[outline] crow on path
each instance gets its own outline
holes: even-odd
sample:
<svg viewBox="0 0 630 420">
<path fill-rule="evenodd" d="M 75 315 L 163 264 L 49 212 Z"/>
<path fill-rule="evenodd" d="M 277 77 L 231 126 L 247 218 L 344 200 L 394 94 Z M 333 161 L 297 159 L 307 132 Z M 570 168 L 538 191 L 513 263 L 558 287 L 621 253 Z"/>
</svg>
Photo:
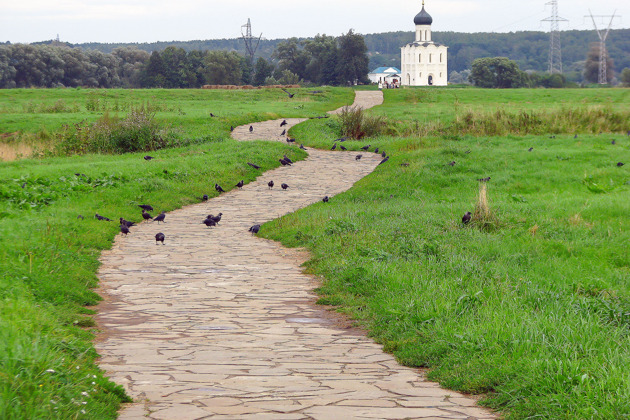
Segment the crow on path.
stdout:
<svg viewBox="0 0 630 420">
<path fill-rule="evenodd" d="M 281 136 L 285 136 L 286 132 L 286 129 L 284 129 L 280 135 Z"/>
<path fill-rule="evenodd" d="M 283 190 L 285 190 L 289 188 L 289 185 L 285 183 L 282 183 L 281 186 Z"/>
<path fill-rule="evenodd" d="M 285 161 L 289 163 L 293 163 L 293 161 L 284 154 L 283 157 Z"/>
<path fill-rule="evenodd" d="M 121 233 L 125 235 L 125 236 L 129 233 L 129 229 L 127 225 L 121 223 L 120 228 Z"/>
<path fill-rule="evenodd" d="M 462 222 L 464 225 L 469 223 L 471 219 L 471 212 L 467 212 L 463 215 L 462 220 Z"/>
<path fill-rule="evenodd" d="M 300 149 L 304 150 L 308 150 L 302 145 L 304 144 L 300 144 Z"/>
<path fill-rule="evenodd" d="M 291 166 L 291 162 L 290 164 L 287 160 L 283 159 L 279 159 L 279 160 L 283 167 L 284 166 Z"/>
<path fill-rule="evenodd" d="M 128 221 L 121 217 L 119 219 L 119 223 L 128 227 L 135 225 L 135 223 L 133 222 Z"/>
<path fill-rule="evenodd" d="M 162 213 L 153 219 L 153 221 L 157 221 L 158 223 L 163 222 L 165 223 L 165 212 L 163 211 Z"/>
<path fill-rule="evenodd" d="M 219 185 L 215 183 L 215 190 L 220 193 L 221 193 L 225 192 L 220 185 Z"/>
<path fill-rule="evenodd" d="M 204 194 L 202 197 L 202 201 L 208 201 L 209 198 L 207 194 Z"/>
<path fill-rule="evenodd" d="M 163 233 L 159 233 L 155 235 L 156 242 L 156 246 L 158 242 L 162 242 L 162 245 L 164 245 L 165 235 Z"/>
<path fill-rule="evenodd" d="M 291 138 L 287 138 L 286 141 L 288 143 L 293 143 L 297 140 Z"/>
<path fill-rule="evenodd" d="M 257 225 L 253 225 L 253 226 L 249 228 L 249 232 L 252 232 L 252 234 L 257 234 L 259 231 L 261 226 L 258 223 Z"/>
<path fill-rule="evenodd" d="M 142 216 L 144 220 L 148 220 L 152 219 L 152 216 L 143 209 L 142 212 Z"/>
<path fill-rule="evenodd" d="M 280 127 L 286 126 L 288 124 L 286 120 L 286 119 L 282 121 L 280 125 Z"/>
<path fill-rule="evenodd" d="M 252 125 L 250 125 L 249 130 L 250 133 L 254 131 L 254 129 Z"/>
<path fill-rule="evenodd" d="M 247 164 L 255 169 L 260 169 L 261 167 L 257 165 L 250 162 L 247 163 Z"/>
<path fill-rule="evenodd" d="M 212 219 L 211 218 L 207 218 L 201 223 L 204 224 L 208 227 L 212 227 L 216 226 L 216 222 Z"/>
<path fill-rule="evenodd" d="M 355 160 L 360 160 L 362 157 L 362 155 L 360 154 L 358 155 L 356 155 Z"/>
<path fill-rule="evenodd" d="M 272 189 L 274 185 L 274 181 L 272 180 L 268 182 L 268 185 L 269 189 Z"/>
<path fill-rule="evenodd" d="M 244 185 L 244 181 L 242 180 L 240 181 L 235 185 L 240 189 L 242 189 L 243 185 Z"/>
</svg>

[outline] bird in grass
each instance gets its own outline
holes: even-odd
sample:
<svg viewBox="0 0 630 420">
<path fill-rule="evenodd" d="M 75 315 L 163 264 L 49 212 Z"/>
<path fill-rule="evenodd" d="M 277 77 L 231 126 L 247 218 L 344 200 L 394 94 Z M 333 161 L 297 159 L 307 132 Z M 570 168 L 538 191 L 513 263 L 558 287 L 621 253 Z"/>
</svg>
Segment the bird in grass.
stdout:
<svg viewBox="0 0 630 420">
<path fill-rule="evenodd" d="M 244 185 L 244 181 L 242 180 L 240 181 L 235 185 L 240 189 L 242 189 L 243 185 Z"/>
<path fill-rule="evenodd" d="M 84 220 L 84 215 L 83 217 L 80 213 L 77 217 L 77 219 L 82 220 Z"/>
<path fill-rule="evenodd" d="M 362 157 L 362 155 L 360 154 L 358 155 L 356 155 L 355 160 L 357 160 L 357 161 L 361 159 Z"/>
<path fill-rule="evenodd" d="M 294 94 L 293 94 L 287 91 L 286 89 L 282 88 L 280 89 L 282 90 L 287 94 L 290 99 L 294 97 L 296 95 Z"/>
<path fill-rule="evenodd" d="M 285 183 L 282 183 L 281 186 L 282 189 L 285 190 L 289 188 L 289 185 Z"/>
<path fill-rule="evenodd" d="M 100 215 L 97 213 L 96 212 L 95 217 L 96 219 L 100 221 L 110 221 L 112 220 L 108 218 Z"/>
<path fill-rule="evenodd" d="M 286 119 L 284 120 L 280 123 L 280 127 L 286 126 L 288 124 Z"/>
<path fill-rule="evenodd" d="M 384 151 L 382 151 L 381 155 L 384 159 L 386 156 L 386 152 Z"/>
<path fill-rule="evenodd" d="M 574 139 L 577 139 L 578 138 L 578 134 L 575 134 L 574 137 Z"/>
<path fill-rule="evenodd" d="M 379 165 L 380 165 L 388 161 L 389 160 L 389 156 L 388 156 L 384 158 L 379 162 L 378 166 Z"/>
<path fill-rule="evenodd" d="M 281 136 L 285 136 L 286 132 L 286 129 L 284 129 L 280 135 Z"/>
<path fill-rule="evenodd" d="M 230 126 L 230 132 L 233 132 L 234 130 L 234 126 Z"/>
<path fill-rule="evenodd" d="M 119 217 L 119 223 L 122 225 L 126 225 L 124 226 L 130 227 L 134 225 L 135 225 L 135 223 L 130 221 L 128 221 L 121 217 L 120 219 Z"/>
<path fill-rule="evenodd" d="M 142 212 L 142 216 L 145 221 L 151 220 L 152 218 L 152 216 L 147 212 L 143 208 Z"/>
<path fill-rule="evenodd" d="M 121 223 L 120 228 L 121 233 L 125 235 L 126 236 L 129 232 L 129 227 L 126 225 Z"/>
<path fill-rule="evenodd" d="M 147 155 L 145 157 L 144 155 L 144 160 L 150 161 L 150 160 L 154 159 L 154 157 Z"/>
<path fill-rule="evenodd" d="M 215 183 L 215 190 L 220 193 L 221 193 L 225 192 L 222 187 L 218 184 Z"/>
<path fill-rule="evenodd" d="M 247 164 L 255 169 L 257 169 L 257 170 L 261 168 L 261 167 L 253 163 L 249 162 Z"/>
<path fill-rule="evenodd" d="M 284 154 L 283 157 L 286 162 L 287 160 L 287 162 L 292 164 L 294 162 L 291 159 L 286 156 L 286 154 Z"/>
<path fill-rule="evenodd" d="M 249 232 L 252 232 L 253 235 L 258 233 L 260 229 L 261 225 L 257 224 L 249 228 Z"/>
<path fill-rule="evenodd" d="M 308 150 L 302 145 L 304 144 L 300 144 L 300 149 L 304 150 Z"/>
<path fill-rule="evenodd" d="M 321 200 L 325 203 L 328 203 L 329 202 L 329 198 L 330 197 L 326 196 Z"/>
<path fill-rule="evenodd" d="M 615 145 L 616 144 L 616 140 L 613 139 L 611 142 L 612 145 Z"/>
<path fill-rule="evenodd" d="M 484 178 L 478 179 L 479 182 L 488 182 L 491 178 L 492 177 L 488 177 Z"/>
<path fill-rule="evenodd" d="M 361 147 L 362 150 L 367 151 L 371 146 L 372 145 L 368 145 Z"/>
<path fill-rule="evenodd" d="M 156 244 L 156 246 L 158 242 L 162 242 L 162 245 L 164 245 L 165 235 L 163 233 L 159 233 L 155 235 Z"/>
<path fill-rule="evenodd" d="M 204 224 L 208 227 L 212 227 L 216 226 L 216 222 L 212 219 L 211 218 L 207 218 L 201 223 Z"/>
<path fill-rule="evenodd" d="M 272 180 L 268 182 L 268 185 L 269 189 L 272 189 L 274 185 L 274 181 Z"/>
<path fill-rule="evenodd" d="M 343 151 L 345 151 L 348 149 L 342 145 L 340 145 L 340 149 Z"/>
<path fill-rule="evenodd" d="M 163 210 L 158 216 L 153 219 L 153 221 L 157 221 L 159 225 L 160 221 L 161 222 L 165 223 L 165 213 Z"/>
<path fill-rule="evenodd" d="M 291 166 L 291 163 L 284 159 L 279 159 L 279 161 L 282 165 L 283 166 Z"/>
<path fill-rule="evenodd" d="M 254 131 L 254 129 L 252 125 L 250 125 L 249 130 L 250 133 Z"/>
<path fill-rule="evenodd" d="M 447 164 L 450 166 L 455 166 L 456 164 L 456 162 L 454 161 L 452 161 Z"/>
<path fill-rule="evenodd" d="M 374 150 L 375 151 L 373 152 L 378 154 L 379 152 L 379 148 L 377 148 Z"/>
<path fill-rule="evenodd" d="M 210 113 L 210 117 L 216 117 L 216 115 L 214 115 L 211 111 Z"/>
<path fill-rule="evenodd" d="M 624 163 L 623 162 L 619 162 L 618 161 L 617 166 L 620 167 L 624 166 Z"/>
<path fill-rule="evenodd" d="M 462 222 L 464 225 L 469 223 L 471 219 L 471 212 L 467 212 L 463 215 L 462 220 Z"/>
<path fill-rule="evenodd" d="M 331 150 L 335 150 L 337 146 L 337 143 L 334 143 L 334 144 L 331 149 Z"/>
<path fill-rule="evenodd" d="M 146 211 L 152 211 L 155 209 L 150 205 L 142 204 L 137 206 Z"/>
<path fill-rule="evenodd" d="M 202 201 L 208 201 L 209 197 L 207 194 L 204 194 L 202 197 Z"/>
</svg>

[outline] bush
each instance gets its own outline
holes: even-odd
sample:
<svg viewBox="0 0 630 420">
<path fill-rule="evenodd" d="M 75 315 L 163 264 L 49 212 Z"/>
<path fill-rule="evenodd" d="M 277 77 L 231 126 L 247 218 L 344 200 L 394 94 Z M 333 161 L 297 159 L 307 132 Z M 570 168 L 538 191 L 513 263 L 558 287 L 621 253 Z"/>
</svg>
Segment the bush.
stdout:
<svg viewBox="0 0 630 420">
<path fill-rule="evenodd" d="M 350 137 L 357 140 L 366 137 L 372 137 L 380 135 L 385 125 L 383 118 L 379 116 L 375 116 L 367 115 L 362 108 L 356 106 L 352 107 L 346 106 L 339 115 L 342 136 Z"/>
<path fill-rule="evenodd" d="M 66 125 L 61 132 L 59 141 L 57 145 L 57 152 L 63 155 L 67 155 L 91 153 L 103 153 L 112 154 L 155 150 L 179 145 L 177 140 L 171 128 L 160 124 L 155 120 L 155 115 L 148 106 L 143 105 L 132 109 L 124 119 L 112 117 L 107 113 L 97 121 L 91 124 L 84 121 L 70 126 Z"/>
</svg>

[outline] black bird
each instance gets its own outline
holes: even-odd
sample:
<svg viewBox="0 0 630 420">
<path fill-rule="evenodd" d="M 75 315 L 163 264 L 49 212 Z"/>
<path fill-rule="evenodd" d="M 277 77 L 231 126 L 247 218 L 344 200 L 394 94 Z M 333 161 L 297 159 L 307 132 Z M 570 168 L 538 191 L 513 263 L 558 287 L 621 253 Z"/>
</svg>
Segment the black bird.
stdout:
<svg viewBox="0 0 630 420">
<path fill-rule="evenodd" d="M 337 146 L 337 143 L 334 143 L 334 144 L 331 149 L 331 150 L 335 150 Z"/>
<path fill-rule="evenodd" d="M 478 179 L 479 182 L 487 182 L 492 178 L 490 177 L 485 177 L 487 178 Z"/>
<path fill-rule="evenodd" d="M 280 135 L 280 136 L 284 136 L 286 133 L 286 129 L 284 129 Z"/>
<path fill-rule="evenodd" d="M 129 229 L 127 225 L 121 223 L 120 228 L 121 233 L 125 235 L 125 236 L 129 233 Z"/>
<path fill-rule="evenodd" d="M 289 188 L 289 185 L 285 183 L 282 183 L 281 186 L 283 190 L 285 190 Z"/>
<path fill-rule="evenodd" d="M 283 120 L 280 124 L 280 127 L 286 126 L 288 124 L 286 120 L 287 119 Z"/>
<path fill-rule="evenodd" d="M 291 162 L 290 164 L 287 160 L 283 159 L 279 159 L 279 160 L 283 167 L 284 166 L 291 166 Z"/>
<path fill-rule="evenodd" d="M 94 217 L 100 221 L 110 221 L 112 220 L 108 218 L 100 215 L 97 212 Z"/>
<path fill-rule="evenodd" d="M 468 150 L 464 152 L 467 154 L 470 154 L 471 152 L 472 151 Z"/>
<path fill-rule="evenodd" d="M 361 150 L 367 151 L 371 146 L 372 145 L 368 145 L 360 148 L 363 149 Z"/>
<path fill-rule="evenodd" d="M 329 202 L 329 198 L 330 197 L 326 196 L 321 200 L 325 203 L 328 203 Z"/>
<path fill-rule="evenodd" d="M 347 140 L 347 137 L 343 137 L 338 139 L 335 141 L 342 142 L 343 142 Z"/>
<path fill-rule="evenodd" d="M 283 156 L 284 160 L 288 162 L 289 163 L 293 163 L 293 161 L 284 154 Z"/>
<path fill-rule="evenodd" d="M 210 117 L 216 117 L 211 111 L 210 113 Z"/>
<path fill-rule="evenodd" d="M 250 133 L 254 131 L 254 129 L 252 125 L 250 125 L 249 129 Z"/>
<path fill-rule="evenodd" d="M 273 180 L 272 180 L 268 182 L 268 185 L 269 189 L 272 189 L 274 185 L 274 184 Z"/>
<path fill-rule="evenodd" d="M 380 165 L 388 161 L 389 160 L 389 156 L 386 157 L 380 161 L 379 165 Z"/>
<path fill-rule="evenodd" d="M 158 242 L 162 242 L 162 245 L 164 245 L 165 235 L 163 233 L 159 233 L 155 235 L 156 242 L 156 246 Z"/>
<path fill-rule="evenodd" d="M 137 206 L 139 207 L 146 211 L 152 211 L 155 209 L 150 205 L 142 204 Z"/>
<path fill-rule="evenodd" d="M 153 158 L 154 160 L 154 157 L 147 155 L 143 157 L 145 158 L 144 159 L 148 161 L 152 160 Z"/>
<path fill-rule="evenodd" d="M 358 154 L 360 155 L 356 155 L 355 160 L 360 160 L 362 157 L 362 155 Z"/>
<path fill-rule="evenodd" d="M 293 94 L 289 92 L 283 88 L 280 89 L 283 90 L 286 94 L 287 92 L 287 94 L 289 98 L 293 98 L 295 94 Z"/>
<path fill-rule="evenodd" d="M 209 214 L 207 218 L 208 218 L 212 220 L 217 224 L 219 223 L 222 217 L 222 213 L 220 213 L 216 216 L 210 215 Z"/>
<path fill-rule="evenodd" d="M 202 222 L 202 223 L 206 225 L 208 227 L 212 227 L 216 226 L 216 222 L 212 219 L 209 217 Z"/>
<path fill-rule="evenodd" d="M 340 145 L 340 149 L 343 151 L 345 151 L 348 149 L 342 145 Z"/>
<path fill-rule="evenodd" d="M 447 164 L 450 166 L 455 166 L 456 164 L 456 162 L 454 161 L 452 161 Z"/>
<path fill-rule="evenodd" d="M 242 189 L 243 185 L 244 185 L 244 181 L 242 180 L 240 181 L 235 185 L 240 189 Z"/>
<path fill-rule="evenodd" d="M 252 232 L 252 234 L 257 234 L 259 231 L 261 226 L 258 223 L 257 225 L 253 225 L 253 226 L 249 228 L 249 232 Z"/>
<path fill-rule="evenodd" d="M 379 153 L 379 148 L 376 148 L 374 151 L 374 153 Z"/>
<path fill-rule="evenodd" d="M 144 220 L 148 220 L 152 219 L 152 216 L 143 209 L 142 212 L 142 216 Z"/>
<path fill-rule="evenodd" d="M 381 154 L 381 155 L 384 159 L 386 157 L 386 153 L 384 150 Z"/>
<path fill-rule="evenodd" d="M 255 169 L 260 169 L 261 167 L 257 165 L 250 162 L 247 163 L 247 164 Z"/>
<path fill-rule="evenodd" d="M 209 198 L 207 194 L 204 194 L 202 197 L 202 201 L 208 201 Z"/>
<path fill-rule="evenodd" d="M 619 162 L 618 161 L 617 166 L 620 167 L 624 166 L 624 163 L 623 162 Z"/>
<path fill-rule="evenodd" d="M 232 126 L 230 126 L 230 132 L 233 132 L 234 131 L 234 127 Z"/>
<path fill-rule="evenodd" d="M 462 223 L 464 224 L 468 224 L 470 222 L 471 218 L 471 212 L 467 212 L 463 215 L 462 219 Z"/>
<path fill-rule="evenodd" d="M 77 217 L 77 219 L 84 220 L 84 216 L 83 216 L 79 214 Z"/>
<path fill-rule="evenodd" d="M 219 185 L 215 183 L 215 190 L 220 193 L 221 193 L 225 192 L 220 185 Z"/>
<path fill-rule="evenodd" d="M 574 139 L 577 139 L 578 137 L 577 133 L 576 135 L 575 133 Z"/>
<path fill-rule="evenodd" d="M 157 221 L 158 223 L 163 222 L 165 223 L 165 212 L 163 211 L 162 213 L 153 219 L 153 221 Z"/>
<path fill-rule="evenodd" d="M 121 217 L 120 219 L 119 217 L 119 223 L 122 225 L 126 225 L 124 226 L 130 227 L 134 225 L 135 225 L 135 223 L 130 221 L 128 221 Z"/>
<path fill-rule="evenodd" d="M 406 163 L 401 163 L 400 166 L 403 167 L 409 167 L 410 165 L 411 164 L 404 162 Z"/>
<path fill-rule="evenodd" d="M 288 143 L 293 143 L 297 140 L 291 138 L 287 138 L 286 141 Z"/>
<path fill-rule="evenodd" d="M 615 145 L 616 144 L 616 140 L 613 139 L 611 142 L 612 145 Z"/>
<path fill-rule="evenodd" d="M 302 145 L 304 144 L 300 144 L 300 149 L 304 150 L 308 150 Z"/>
</svg>

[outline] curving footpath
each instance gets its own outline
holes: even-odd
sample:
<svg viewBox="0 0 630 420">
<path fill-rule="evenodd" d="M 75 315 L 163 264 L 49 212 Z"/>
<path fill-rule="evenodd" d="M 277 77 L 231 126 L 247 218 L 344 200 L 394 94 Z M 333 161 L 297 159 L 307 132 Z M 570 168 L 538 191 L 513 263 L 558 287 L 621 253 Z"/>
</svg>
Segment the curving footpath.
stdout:
<svg viewBox="0 0 630 420">
<path fill-rule="evenodd" d="M 351 328 L 339 316 L 313 304 L 318 280 L 301 272 L 300 264 L 308 257 L 302 252 L 283 248 L 279 244 L 250 235 L 249 227 L 278 217 L 344 191 L 376 168 L 381 156 L 368 153 L 358 162 L 354 158 L 357 153 L 310 150 L 307 160 L 264 173 L 256 181 L 211 200 L 169 213 L 160 229 L 167 239 L 164 246 L 153 246 L 156 224 L 141 224 L 127 237 L 118 237 L 111 251 L 103 252 L 99 275 L 104 299 L 96 320 L 103 332 L 95 345 L 102 356 L 100 366 L 135 399 L 120 412 L 120 419 L 192 420 L 197 419 L 408 419 L 468 419 L 495 418 L 490 412 L 476 407 L 474 400 L 424 380 L 420 371 L 398 365 L 395 359 L 361 332 Z M 284 141 L 278 121 L 254 124 L 254 134 L 249 134 L 249 125 L 237 128 L 232 135 L 239 140 L 268 139 Z M 357 92 L 355 104 L 366 107 L 383 102 L 381 92 Z M 209 229 L 199 223 L 208 213 L 225 213 L 219 227 Z M 289 190 L 267 189 L 268 180 L 290 184 Z M 290 118 L 288 128 L 304 120 Z"/>
</svg>

